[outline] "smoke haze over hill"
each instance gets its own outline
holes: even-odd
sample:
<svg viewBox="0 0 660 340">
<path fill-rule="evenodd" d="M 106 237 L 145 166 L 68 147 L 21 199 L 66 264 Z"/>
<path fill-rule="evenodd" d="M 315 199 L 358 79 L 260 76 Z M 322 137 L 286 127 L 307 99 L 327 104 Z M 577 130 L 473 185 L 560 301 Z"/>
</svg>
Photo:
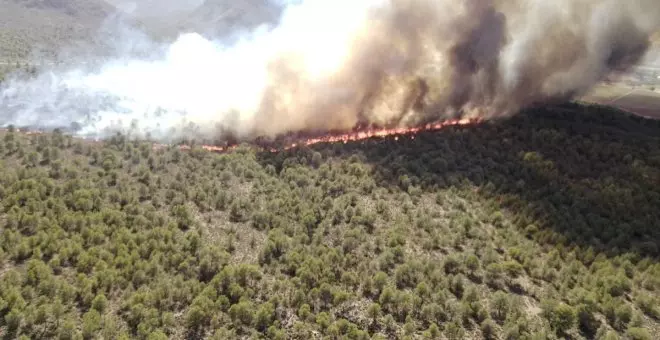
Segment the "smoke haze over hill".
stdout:
<svg viewBox="0 0 660 340">
<path fill-rule="evenodd" d="M 47 128 L 76 126 L 78 134 L 97 137 L 119 130 L 166 140 L 182 137 L 221 138 L 226 131 L 245 137 L 272 136 L 285 132 L 352 128 L 357 124 L 375 124 L 381 126 L 405 126 L 444 118 L 458 113 L 487 117 L 514 113 L 522 107 L 554 100 L 564 100 L 585 92 L 610 72 L 628 68 L 641 60 L 649 48 L 651 34 L 659 29 L 660 3 L 654 0 L 513 1 L 451 0 L 304 0 L 285 4 L 279 21 L 273 25 L 263 25 L 242 33 L 231 42 L 210 39 L 195 33 L 185 33 L 170 44 L 163 45 L 150 41 L 138 31 L 126 30 L 114 42 L 122 53 L 97 65 L 69 67 L 45 70 L 30 80 L 16 78 L 3 85 L 0 100 L 2 123 Z M 143 52 L 139 58 L 130 52 L 137 48 Z"/>
<path fill-rule="evenodd" d="M 183 32 L 195 32 L 207 37 L 223 39 L 242 33 L 264 23 L 275 24 L 284 5 L 268 0 L 244 0 L 240 1 L 224 0 L 189 0 L 185 1 L 167 0 L 138 0 L 134 1 L 126 0 L 105 0 L 114 5 L 124 13 L 140 21 L 148 32 L 156 36 L 174 37 Z"/>
</svg>

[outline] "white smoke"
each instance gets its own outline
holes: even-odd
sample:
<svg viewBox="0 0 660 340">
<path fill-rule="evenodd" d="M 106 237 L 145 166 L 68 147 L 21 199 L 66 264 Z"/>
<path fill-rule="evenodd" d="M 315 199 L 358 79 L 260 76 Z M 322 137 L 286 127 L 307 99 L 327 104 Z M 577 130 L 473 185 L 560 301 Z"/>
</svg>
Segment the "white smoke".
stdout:
<svg viewBox="0 0 660 340">
<path fill-rule="evenodd" d="M 50 129 L 75 127 L 75 134 L 91 137 L 103 137 L 118 131 L 165 141 L 186 137 L 216 139 L 224 130 L 240 136 L 253 136 L 255 131 L 269 135 L 307 129 L 350 128 L 363 119 L 381 124 L 412 124 L 417 121 L 406 117 L 438 118 L 452 110 L 474 109 L 482 114 L 509 113 L 531 103 L 585 91 L 614 67 L 626 64 L 646 49 L 645 40 L 657 27 L 660 17 L 660 3 L 648 0 L 630 0 L 630 6 L 607 0 L 558 1 L 532 0 L 501 1 L 491 0 L 305 0 L 287 2 L 277 26 L 261 25 L 230 44 L 208 39 L 196 33 L 183 34 L 171 44 L 161 46 L 145 39 L 141 32 L 125 31 L 117 38 L 116 56 L 98 65 L 54 68 L 29 80 L 13 78 L 0 88 L 0 124 Z M 136 40 L 141 48 L 138 56 L 134 53 Z M 410 93 L 423 93 L 417 100 Z"/>
<path fill-rule="evenodd" d="M 83 67 L 43 72 L 33 80 L 11 79 L 3 86 L 1 94 L 2 124 L 48 129 L 77 126 L 76 134 L 92 137 L 103 137 L 118 131 L 140 136 L 148 134 L 155 139 L 171 139 L 190 135 L 192 125 L 195 135 L 210 136 L 218 132 L 217 127 L 231 121 L 231 129 L 238 133 L 251 130 L 251 123 L 269 80 L 269 62 L 285 54 L 294 54 L 304 62 L 301 66 L 309 77 L 325 77 L 338 67 L 347 53 L 349 41 L 364 22 L 367 10 L 385 2 L 380 0 L 366 1 L 338 0 L 308 0 L 287 6 L 277 27 L 261 26 L 244 35 L 229 47 L 195 33 L 184 33 L 161 53 L 159 49 L 152 53 L 160 58 L 125 58 L 137 39 L 144 46 L 144 36 L 137 32 L 132 36 L 124 26 L 115 50 L 120 56 L 106 61 L 95 70 L 91 71 Z"/>
</svg>

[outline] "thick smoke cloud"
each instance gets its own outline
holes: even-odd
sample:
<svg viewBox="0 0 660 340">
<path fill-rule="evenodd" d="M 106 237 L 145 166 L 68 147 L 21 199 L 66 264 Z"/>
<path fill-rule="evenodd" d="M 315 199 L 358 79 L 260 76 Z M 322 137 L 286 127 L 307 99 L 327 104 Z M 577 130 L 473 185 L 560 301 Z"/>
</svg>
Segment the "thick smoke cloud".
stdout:
<svg viewBox="0 0 660 340">
<path fill-rule="evenodd" d="M 415 125 L 458 115 L 488 117 L 512 114 L 524 107 L 557 100 L 565 100 L 585 92 L 611 72 L 624 70 L 639 62 L 647 52 L 651 35 L 660 28 L 660 2 L 655 0 L 337 0 L 305 0 L 286 4 L 277 26 L 262 25 L 229 45 L 194 34 L 184 34 L 171 44 L 154 50 L 153 56 L 139 58 L 122 56 L 112 59 L 93 69 L 53 70 L 39 74 L 35 80 L 12 80 L 3 87 L 0 105 L 3 123 L 51 128 L 75 126 L 79 134 L 98 137 L 118 130 L 165 140 L 182 137 L 221 138 L 227 134 L 248 138 L 301 131 L 322 131 L 353 128 L 358 125 L 397 126 Z M 131 44 L 125 34 L 121 42 Z"/>
</svg>

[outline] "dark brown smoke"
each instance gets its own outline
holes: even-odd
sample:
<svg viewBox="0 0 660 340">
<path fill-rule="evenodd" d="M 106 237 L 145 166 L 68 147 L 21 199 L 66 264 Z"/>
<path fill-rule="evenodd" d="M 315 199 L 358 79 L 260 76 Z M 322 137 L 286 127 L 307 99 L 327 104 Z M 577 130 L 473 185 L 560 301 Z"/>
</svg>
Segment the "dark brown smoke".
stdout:
<svg viewBox="0 0 660 340">
<path fill-rule="evenodd" d="M 270 136 L 295 131 L 349 129 L 359 124 L 371 124 L 386 127 L 413 125 L 445 118 L 459 112 L 469 116 L 487 117 L 512 114 L 524 107 L 555 100 L 565 100 L 585 92 L 613 71 L 624 70 L 638 63 L 648 49 L 651 35 L 660 28 L 660 0 L 510 0 L 392 0 L 372 10 L 362 30 L 356 33 L 351 42 L 350 53 L 337 71 L 321 79 L 308 79 L 295 55 L 281 55 L 270 64 L 270 84 L 265 93 L 249 134 Z"/>
</svg>

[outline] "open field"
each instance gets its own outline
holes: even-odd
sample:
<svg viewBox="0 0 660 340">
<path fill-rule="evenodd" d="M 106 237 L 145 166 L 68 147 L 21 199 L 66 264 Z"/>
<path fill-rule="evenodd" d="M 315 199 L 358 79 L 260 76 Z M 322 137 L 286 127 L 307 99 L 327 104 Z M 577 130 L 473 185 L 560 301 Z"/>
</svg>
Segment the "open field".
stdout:
<svg viewBox="0 0 660 340">
<path fill-rule="evenodd" d="M 660 118 L 660 93 L 639 87 L 634 88 L 621 85 L 599 85 L 588 94 L 580 99 L 587 102 L 592 102 L 604 105 L 610 105 L 630 112 L 639 115 L 651 118 Z"/>
</svg>

